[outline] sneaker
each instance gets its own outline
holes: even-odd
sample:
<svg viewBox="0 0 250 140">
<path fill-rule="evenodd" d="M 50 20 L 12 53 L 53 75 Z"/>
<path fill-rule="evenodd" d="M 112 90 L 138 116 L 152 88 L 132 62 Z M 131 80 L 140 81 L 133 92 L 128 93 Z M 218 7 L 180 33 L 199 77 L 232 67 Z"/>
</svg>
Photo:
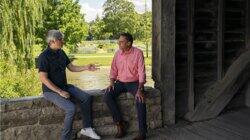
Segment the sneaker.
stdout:
<svg viewBox="0 0 250 140">
<path fill-rule="evenodd" d="M 85 128 L 81 129 L 80 134 L 87 136 L 93 139 L 101 139 L 101 137 L 97 135 L 93 128 L 89 127 L 91 128 Z"/>
</svg>

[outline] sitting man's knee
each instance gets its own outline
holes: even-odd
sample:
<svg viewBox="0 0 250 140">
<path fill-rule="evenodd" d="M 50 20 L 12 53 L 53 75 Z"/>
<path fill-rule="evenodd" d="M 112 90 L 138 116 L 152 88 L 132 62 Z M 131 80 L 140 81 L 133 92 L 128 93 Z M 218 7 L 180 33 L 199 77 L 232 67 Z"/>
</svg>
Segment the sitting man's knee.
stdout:
<svg viewBox="0 0 250 140">
<path fill-rule="evenodd" d="M 66 113 L 71 114 L 75 114 L 76 110 L 76 106 L 74 105 L 71 106 L 66 109 L 65 108 Z"/>
</svg>

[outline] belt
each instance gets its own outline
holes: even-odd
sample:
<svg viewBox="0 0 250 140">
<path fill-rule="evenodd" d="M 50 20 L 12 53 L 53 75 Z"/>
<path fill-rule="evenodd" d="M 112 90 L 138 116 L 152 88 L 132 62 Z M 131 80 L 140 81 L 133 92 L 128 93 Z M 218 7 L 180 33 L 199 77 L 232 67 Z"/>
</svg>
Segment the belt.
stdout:
<svg viewBox="0 0 250 140">
<path fill-rule="evenodd" d="M 126 84 L 139 83 L 139 81 L 126 82 L 124 82 L 117 80 L 117 82 L 120 82 Z"/>
</svg>

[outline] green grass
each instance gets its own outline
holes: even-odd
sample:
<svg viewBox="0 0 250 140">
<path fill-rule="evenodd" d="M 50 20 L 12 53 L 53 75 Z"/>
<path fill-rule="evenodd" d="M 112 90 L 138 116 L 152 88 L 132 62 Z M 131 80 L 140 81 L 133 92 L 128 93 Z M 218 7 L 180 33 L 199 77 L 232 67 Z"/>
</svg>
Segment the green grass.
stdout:
<svg viewBox="0 0 250 140">
<path fill-rule="evenodd" d="M 74 64 L 79 65 L 86 65 L 91 63 L 94 64 L 98 64 L 102 66 L 110 66 L 112 61 L 113 57 L 95 57 L 79 58 L 75 57 L 77 58 L 73 61 Z M 147 58 L 145 58 L 145 65 L 150 66 L 151 66 L 151 57 Z"/>
<path fill-rule="evenodd" d="M 74 64 L 79 65 L 86 65 L 91 63 L 94 64 L 98 64 L 102 66 L 109 66 L 111 65 L 112 57 L 91 57 L 89 58 L 78 58 L 73 61 Z"/>
<path fill-rule="evenodd" d="M 92 56 L 108 56 L 113 57 L 114 55 L 114 53 L 98 53 L 94 54 L 69 54 L 72 55 L 77 58 L 79 57 Z"/>
</svg>

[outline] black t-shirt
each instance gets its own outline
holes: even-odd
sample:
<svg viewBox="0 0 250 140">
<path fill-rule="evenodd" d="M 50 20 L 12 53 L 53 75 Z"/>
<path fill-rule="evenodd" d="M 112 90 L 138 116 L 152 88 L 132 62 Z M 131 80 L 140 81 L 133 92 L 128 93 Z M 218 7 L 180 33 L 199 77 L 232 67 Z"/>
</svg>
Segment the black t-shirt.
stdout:
<svg viewBox="0 0 250 140">
<path fill-rule="evenodd" d="M 42 52 L 39 56 L 38 63 L 39 72 L 44 72 L 48 73 L 48 78 L 57 86 L 63 90 L 66 90 L 67 86 L 66 71 L 65 71 L 67 66 L 70 62 L 69 58 L 68 57 L 62 49 L 56 51 L 51 49 L 50 47 L 46 47 L 48 48 Z M 47 85 L 42 84 L 42 88 L 43 92 L 54 92 L 46 86 Z"/>
</svg>

